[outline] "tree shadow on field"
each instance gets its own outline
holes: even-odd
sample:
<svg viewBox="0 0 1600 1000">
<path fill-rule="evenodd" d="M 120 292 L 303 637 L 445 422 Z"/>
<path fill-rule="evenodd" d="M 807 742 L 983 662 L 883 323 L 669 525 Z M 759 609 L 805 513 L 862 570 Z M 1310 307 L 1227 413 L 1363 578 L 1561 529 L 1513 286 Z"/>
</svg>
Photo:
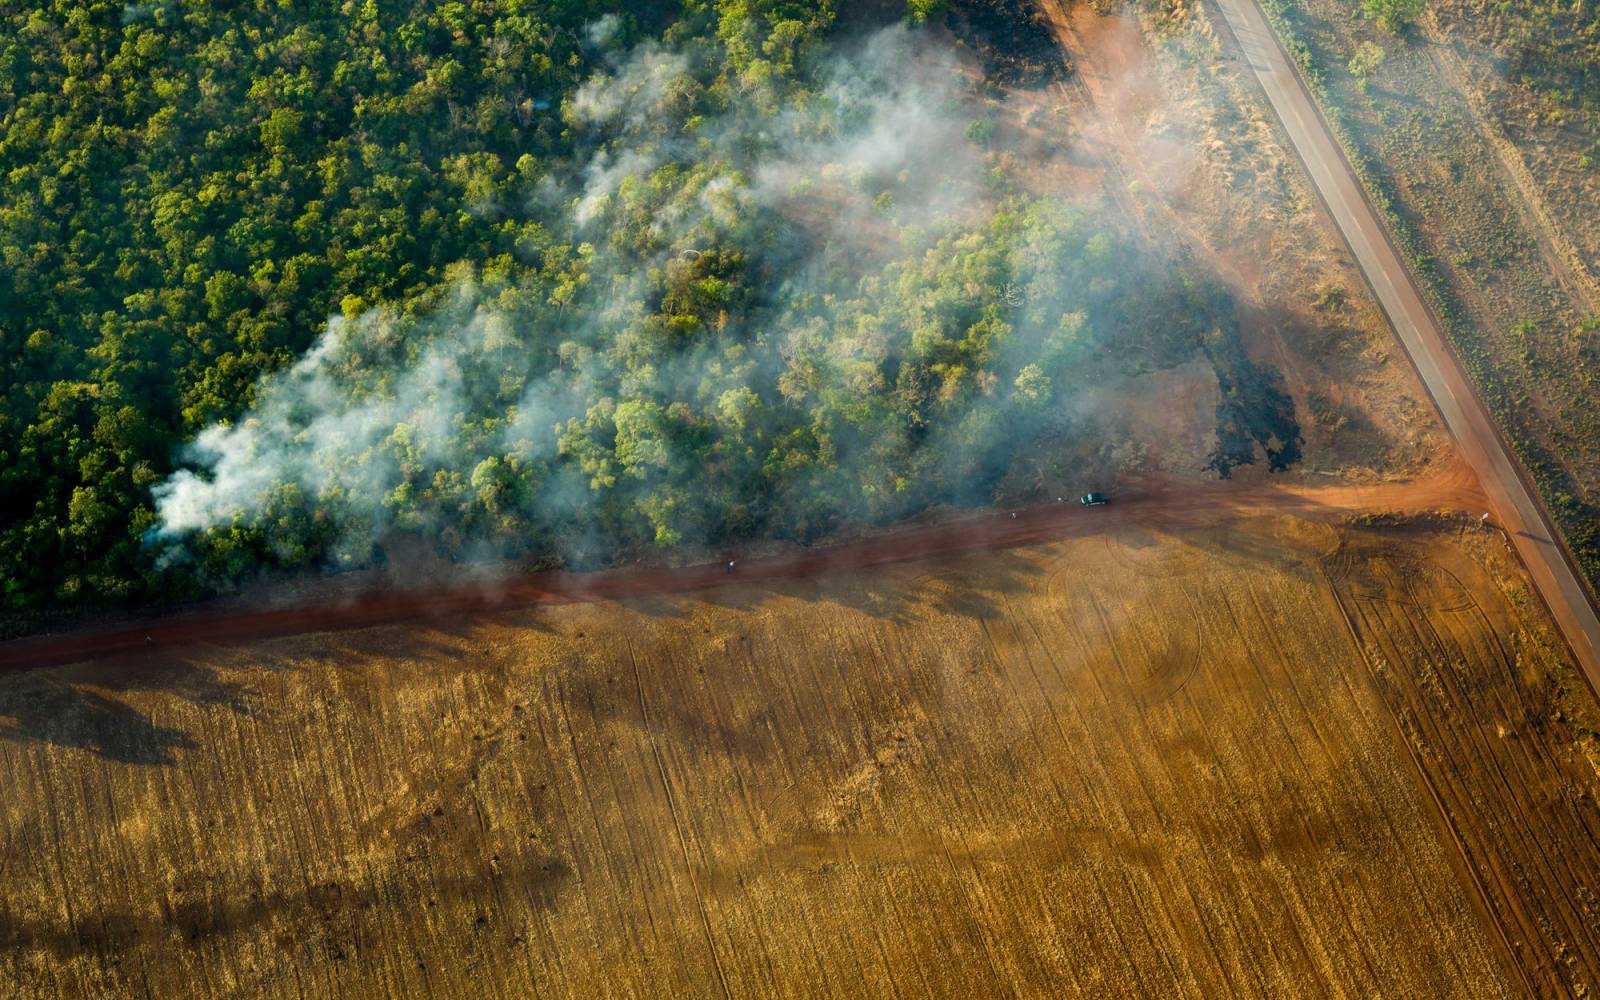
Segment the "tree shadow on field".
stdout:
<svg viewBox="0 0 1600 1000">
<path fill-rule="evenodd" d="M 167 903 L 155 914 L 114 898 L 86 913 L 20 912 L 0 902 L 0 950 L 44 950 L 61 963 L 91 955 L 124 956 L 132 949 L 161 942 L 161 947 L 199 948 L 209 941 L 272 928 L 283 929 L 279 942 L 357 950 L 358 923 L 381 919 L 397 895 L 415 890 L 406 873 L 397 870 L 391 858 L 387 864 L 358 878 L 309 884 L 292 878 L 282 887 L 267 888 L 258 883 L 239 886 L 182 875 L 166 891 Z M 437 872 L 425 885 L 429 906 L 455 912 L 480 908 L 480 926 L 489 927 L 500 920 L 495 908 L 482 906 L 485 883 L 512 885 L 541 911 L 553 906 L 574 873 L 565 860 L 536 844 L 497 861 L 496 871 Z"/>
<path fill-rule="evenodd" d="M 614 599 L 615 603 L 624 608 L 642 616 L 654 619 L 683 619 L 688 617 L 689 613 L 684 601 L 676 596 L 656 594 L 632 594 Z"/>
<path fill-rule="evenodd" d="M 154 694 L 174 698 L 198 709 L 220 709 L 257 720 L 271 716 L 272 708 L 251 685 L 233 677 L 253 671 L 284 671 L 315 668 L 342 668 L 378 657 L 443 677 L 479 664 L 481 658 L 470 655 L 472 635 L 496 616 L 489 614 L 408 625 L 181 648 L 118 656 L 93 662 L 0 674 L 0 740 L 82 749 L 115 763 L 163 767 L 175 763 L 174 752 L 201 747 L 192 734 L 160 721 L 142 705 Z M 515 619 L 515 626 L 545 629 L 522 614 Z"/>
<path fill-rule="evenodd" d="M 45 670 L 12 676 L 0 683 L 0 739 L 82 749 L 115 763 L 164 766 L 174 763 L 173 751 L 193 749 L 197 743 L 185 732 L 158 722 L 115 695 L 139 689 L 169 689 L 196 705 L 223 705 L 240 712 L 251 712 L 250 696 L 243 688 L 221 679 L 215 671 L 179 660 L 157 666 L 121 659 L 82 667 Z"/>
<path fill-rule="evenodd" d="M 484 656 L 479 638 L 486 627 L 500 626 L 547 633 L 554 631 L 524 609 L 505 609 L 464 614 L 450 619 L 424 619 L 350 631 L 326 632 L 307 637 L 297 637 L 278 649 L 252 647 L 252 666 L 271 666 L 276 669 L 329 668 L 349 671 L 362 662 L 379 658 L 389 661 L 383 665 L 389 676 L 419 668 L 440 679 L 493 666 L 494 656 Z M 256 656 L 258 651 L 276 655 L 271 659 Z"/>
<path fill-rule="evenodd" d="M 830 600 L 877 617 L 904 624 L 926 619 L 929 614 L 946 615 L 977 620 L 992 620 L 1003 616 L 1005 598 L 1025 592 L 1041 579 L 1042 567 L 1016 549 L 997 549 L 982 552 L 961 561 L 942 560 L 925 564 L 913 586 L 891 586 L 882 591 L 841 588 L 827 596 Z"/>
<path fill-rule="evenodd" d="M 1316 532 L 1258 521 L 1264 513 L 1314 522 L 1349 516 L 1351 510 L 1327 510 L 1315 496 L 1242 483 L 1152 481 L 1125 485 L 1110 506 L 1089 512 L 1067 504 L 1046 504 L 935 526 L 914 527 L 852 543 L 752 563 L 725 577 L 717 566 L 575 581 L 568 591 L 548 582 L 508 582 L 503 604 L 445 601 L 426 614 L 418 603 L 364 610 L 348 620 L 337 607 L 270 615 L 264 632 L 243 615 L 214 634 L 215 619 L 151 623 L 133 634 L 142 647 L 146 627 L 156 635 L 155 645 L 90 663 L 0 672 L 0 740 L 76 748 L 125 765 L 168 765 L 179 751 L 199 749 L 197 736 L 174 726 L 173 719 L 218 711 L 259 719 L 273 711 L 251 679 L 272 671 L 335 670 L 359 684 L 362 670 L 387 683 L 434 683 L 467 672 L 509 673 L 517 649 L 485 638 L 488 627 L 553 631 L 539 611 L 555 593 L 580 602 L 610 603 L 645 619 L 685 623 L 698 605 L 756 614 L 771 600 L 811 604 L 820 623 L 842 622 L 841 609 L 912 629 L 946 616 L 987 622 L 1005 616 L 1009 597 L 1042 587 L 1061 567 L 1042 547 L 1077 538 L 1100 537 L 1117 549 L 1117 565 L 1137 575 L 1186 574 L 1228 564 L 1309 578 L 1320 575 L 1324 547 L 1338 542 L 1326 526 Z"/>
<path fill-rule="evenodd" d="M 902 560 L 893 564 L 862 567 L 841 559 L 838 565 L 799 577 L 737 582 L 695 594 L 694 600 L 736 611 L 750 611 L 770 598 L 782 596 L 821 606 L 833 605 L 905 626 L 926 620 L 930 613 L 987 620 L 1003 614 L 1003 597 L 1026 589 L 1039 572 L 1037 564 L 1014 549 L 996 548 L 950 556 L 930 555 L 924 560 L 914 552 L 904 554 Z"/>
</svg>

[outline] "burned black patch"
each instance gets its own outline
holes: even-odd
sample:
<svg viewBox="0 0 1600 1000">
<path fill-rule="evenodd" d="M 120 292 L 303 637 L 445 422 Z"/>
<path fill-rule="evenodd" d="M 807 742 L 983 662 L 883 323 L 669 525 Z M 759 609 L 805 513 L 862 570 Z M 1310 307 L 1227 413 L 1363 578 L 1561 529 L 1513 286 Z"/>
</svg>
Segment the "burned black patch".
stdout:
<svg viewBox="0 0 1600 1000">
<path fill-rule="evenodd" d="M 1027 0 L 951 0 L 946 22 L 951 31 L 974 50 L 983 64 L 986 77 L 1000 86 L 1021 87 L 1041 87 L 1065 78 L 1070 71 L 1070 66 L 1038 5 Z"/>
<path fill-rule="evenodd" d="M 1302 457 L 1302 436 L 1293 399 L 1285 389 L 1282 373 L 1248 359 L 1236 329 L 1230 334 L 1219 333 L 1213 338 L 1207 338 L 1206 352 L 1217 376 L 1220 396 L 1217 406 L 1217 444 L 1206 465 L 1226 480 L 1236 466 L 1255 463 L 1259 454 L 1265 455 L 1270 471 L 1285 471 Z"/>
</svg>

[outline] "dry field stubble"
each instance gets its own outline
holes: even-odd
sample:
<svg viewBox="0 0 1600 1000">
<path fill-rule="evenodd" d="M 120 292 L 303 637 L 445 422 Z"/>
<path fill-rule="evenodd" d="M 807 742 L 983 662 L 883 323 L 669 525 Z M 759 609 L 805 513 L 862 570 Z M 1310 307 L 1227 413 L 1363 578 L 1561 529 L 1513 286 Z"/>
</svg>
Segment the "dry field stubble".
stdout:
<svg viewBox="0 0 1600 1000">
<path fill-rule="evenodd" d="M 22 995 L 676 995 L 1491 996 L 1517 993 L 1522 976 L 1550 994 L 1595 981 L 1592 894 L 1596 849 L 1589 705 L 1492 544 L 1445 529 L 1345 529 L 1307 520 L 1259 518 L 1205 526 L 1156 523 L 1042 546 L 640 602 L 549 607 L 439 627 L 394 627 L 192 652 L 182 657 L 38 671 L 0 679 L 5 879 L 0 882 L 0 976 Z"/>
</svg>

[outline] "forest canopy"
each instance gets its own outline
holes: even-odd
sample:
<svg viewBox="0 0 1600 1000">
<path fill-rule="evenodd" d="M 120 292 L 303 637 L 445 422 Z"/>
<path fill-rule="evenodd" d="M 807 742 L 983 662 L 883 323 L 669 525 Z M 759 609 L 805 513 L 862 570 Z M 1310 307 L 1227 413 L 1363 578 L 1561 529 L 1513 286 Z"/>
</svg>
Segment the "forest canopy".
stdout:
<svg viewBox="0 0 1600 1000">
<path fill-rule="evenodd" d="M 0 392 L 0 598 L 11 608 L 197 591 L 258 569 L 366 565 L 398 538 L 421 539 L 454 557 L 508 556 L 590 565 L 641 547 L 819 536 L 850 523 L 884 523 L 937 502 L 977 503 L 1038 488 L 1049 457 L 1037 444 L 1068 432 L 1072 388 L 1124 352 L 1158 365 L 1227 354 L 1225 295 L 1142 252 L 1082 205 L 1029 193 L 1009 176 L 958 55 L 933 25 L 943 5 L 918 4 L 870 31 L 839 32 L 833 3 L 792 0 L 694 0 L 656 4 L 499 0 L 469 3 L 117 4 L 61 1 L 4 10 L 0 60 Z"/>
</svg>

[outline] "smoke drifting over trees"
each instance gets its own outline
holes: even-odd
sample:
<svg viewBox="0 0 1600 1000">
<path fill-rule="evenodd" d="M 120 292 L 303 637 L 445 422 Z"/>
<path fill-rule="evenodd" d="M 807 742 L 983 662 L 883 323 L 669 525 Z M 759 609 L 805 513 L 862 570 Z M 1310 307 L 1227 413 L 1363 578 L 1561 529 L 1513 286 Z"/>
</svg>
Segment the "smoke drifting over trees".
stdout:
<svg viewBox="0 0 1600 1000">
<path fill-rule="evenodd" d="M 847 525 L 884 523 L 936 503 L 981 503 L 1036 494 L 1084 426 L 1076 389 L 1117 377 L 1125 357 L 1144 371 L 1201 356 L 1232 365 L 1231 304 L 1208 282 L 1133 244 L 1102 206 L 1027 184 L 984 71 L 937 26 L 839 30 L 831 4 L 788 0 L 663 5 L 486 3 L 476 5 L 228 10 L 151 6 L 125 18 L 11 18 L 24 58 L 0 65 L 7 156 L 20 165 L 0 178 L 0 242 L 14 299 L 0 336 L 19 345 L 0 422 L 0 559 L 17 570 L 2 582 L 7 605 L 174 592 L 264 569 L 359 565 L 420 540 L 453 558 L 530 557 L 586 566 L 652 546 L 817 537 Z M 1259 422 L 1222 415 L 1221 472 L 1267 443 Z"/>
<path fill-rule="evenodd" d="M 240 525 L 259 529 L 287 564 L 321 556 L 360 562 L 389 531 L 423 531 L 461 550 L 552 551 L 587 561 L 622 545 L 715 542 L 769 532 L 808 537 L 848 519 L 886 520 L 936 500 L 984 501 L 1030 441 L 1066 418 L 1055 392 L 1071 383 L 1073 360 L 1095 347 L 1094 323 L 1118 297 L 1129 254 L 1067 204 L 1003 196 L 973 141 L 956 56 L 928 39 L 895 27 L 797 72 L 804 56 L 779 49 L 768 78 L 726 102 L 708 92 L 705 53 L 648 42 L 610 58 L 560 109 L 584 155 L 529 182 L 528 233 L 516 259 L 462 274 L 445 302 L 417 317 L 381 308 L 331 321 L 316 346 L 285 372 L 266 379 L 243 418 L 204 430 L 189 453 L 198 469 L 180 471 L 154 491 L 165 536 Z M 603 23 L 589 33 L 597 41 L 615 33 Z"/>
</svg>

